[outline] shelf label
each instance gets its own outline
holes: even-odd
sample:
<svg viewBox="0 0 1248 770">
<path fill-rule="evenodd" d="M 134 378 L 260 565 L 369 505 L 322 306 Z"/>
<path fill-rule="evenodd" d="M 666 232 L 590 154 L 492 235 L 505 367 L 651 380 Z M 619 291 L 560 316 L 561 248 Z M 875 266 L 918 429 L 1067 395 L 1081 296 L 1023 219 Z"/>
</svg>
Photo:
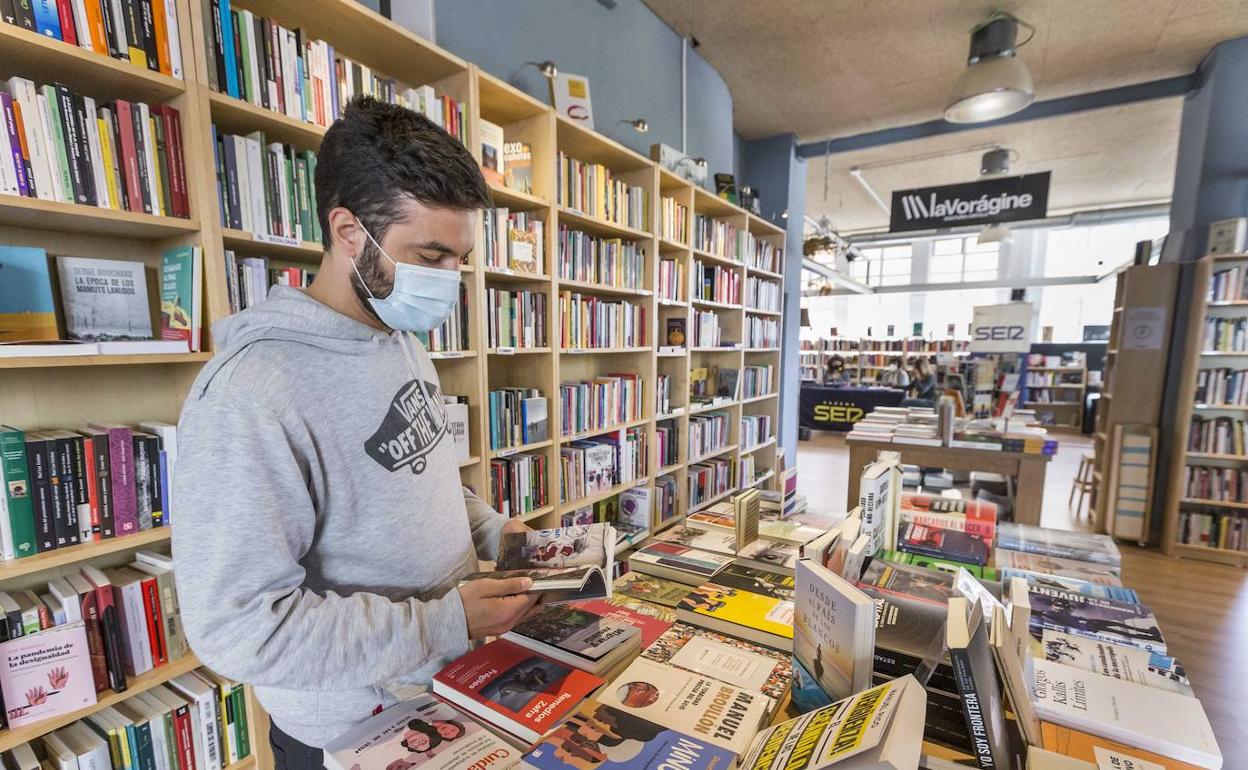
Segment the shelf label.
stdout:
<svg viewBox="0 0 1248 770">
<path fill-rule="evenodd" d="M 510 346 L 505 347 L 500 347 L 495 350 L 496 354 L 501 355 L 514 355 L 517 348 Z"/>
<path fill-rule="evenodd" d="M 270 244 L 298 248 L 304 244 L 297 238 L 274 235 L 263 233 L 256 233 L 252 232 L 252 239 L 257 242 Z"/>
<path fill-rule="evenodd" d="M 515 275 L 515 271 L 513 269 L 504 267 L 492 267 L 493 272 L 504 275 L 510 276 Z"/>
<path fill-rule="evenodd" d="M 511 448 L 500 450 L 495 453 L 495 456 L 499 458 L 510 456 L 517 453 L 520 449 L 512 447 L 514 448 Z"/>
<path fill-rule="evenodd" d="M 463 355 L 463 351 L 440 351 L 432 354 L 432 357 L 444 359 L 457 358 L 461 358 Z"/>
<path fill-rule="evenodd" d="M 570 348 L 566 351 L 570 354 L 583 354 L 588 352 L 588 349 L 584 348 Z"/>
</svg>

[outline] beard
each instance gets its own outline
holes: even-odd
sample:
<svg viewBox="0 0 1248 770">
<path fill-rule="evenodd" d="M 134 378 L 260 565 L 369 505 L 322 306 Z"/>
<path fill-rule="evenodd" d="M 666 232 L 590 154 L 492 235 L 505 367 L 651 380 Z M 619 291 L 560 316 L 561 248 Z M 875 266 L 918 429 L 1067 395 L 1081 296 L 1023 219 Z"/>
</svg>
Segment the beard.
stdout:
<svg viewBox="0 0 1248 770">
<path fill-rule="evenodd" d="M 382 255 L 379 248 L 373 244 L 372 239 L 366 239 L 364 246 L 356 262 L 356 268 L 350 275 L 351 286 L 362 308 L 373 317 L 380 320 L 368 299 L 372 298 L 383 299 L 389 296 L 393 289 L 393 277 L 387 275 L 382 267 Z"/>
</svg>

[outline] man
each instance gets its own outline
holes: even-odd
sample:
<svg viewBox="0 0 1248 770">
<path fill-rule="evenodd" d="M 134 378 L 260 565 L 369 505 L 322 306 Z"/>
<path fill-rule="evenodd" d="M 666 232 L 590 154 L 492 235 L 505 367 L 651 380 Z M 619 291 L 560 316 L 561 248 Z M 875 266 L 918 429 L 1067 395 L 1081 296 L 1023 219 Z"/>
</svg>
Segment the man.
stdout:
<svg viewBox="0 0 1248 770">
<path fill-rule="evenodd" d="M 899 356 L 895 356 L 890 359 L 889 367 L 878 376 L 878 384 L 903 389 L 907 388 L 911 382 L 905 366 L 904 360 Z"/>
<path fill-rule="evenodd" d="M 420 690 L 446 661 L 467 651 L 470 639 L 506 632 L 535 606 L 528 578 L 478 581 L 457 589 L 458 580 L 495 555 L 500 533 L 525 529 L 521 523 L 507 521 L 460 485 L 437 374 L 426 351 L 410 332 L 435 328 L 458 302 L 460 260 L 473 248 L 478 209 L 490 204 L 487 189 L 475 161 L 460 143 L 416 113 L 366 98 L 350 104 L 322 141 L 316 175 L 317 210 L 326 249 L 316 280 L 307 291 L 275 286 L 266 301 L 213 327 L 216 354 L 193 384 L 179 423 L 178 521 L 172 532 L 177 584 L 188 639 L 200 660 L 220 674 L 252 684 L 274 723 L 270 736 L 278 768 L 321 767 L 321 745 L 383 708 Z"/>
</svg>

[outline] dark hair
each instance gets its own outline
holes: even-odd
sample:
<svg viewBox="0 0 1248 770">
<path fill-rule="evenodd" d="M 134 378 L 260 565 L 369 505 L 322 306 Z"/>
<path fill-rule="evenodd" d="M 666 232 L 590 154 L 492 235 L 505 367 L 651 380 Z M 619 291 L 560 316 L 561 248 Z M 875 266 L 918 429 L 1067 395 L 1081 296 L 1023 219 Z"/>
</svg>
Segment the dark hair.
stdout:
<svg viewBox="0 0 1248 770">
<path fill-rule="evenodd" d="M 317 213 L 324 247 L 330 248 L 333 240 L 328 219 L 329 210 L 342 205 L 361 219 L 374 238 L 381 242 L 388 227 L 396 221 L 394 203 L 404 195 L 429 206 L 475 211 L 490 205 L 489 192 L 477 163 L 464 145 L 421 114 L 365 96 L 352 100 L 324 136 L 317 158 L 315 180 Z"/>
<path fill-rule="evenodd" d="M 425 721 L 417 719 L 409 720 L 408 729 L 413 731 L 422 733 L 428 737 L 430 741 L 430 747 L 425 752 L 431 751 L 439 746 L 444 741 L 434 727 Z M 408 745 L 406 737 L 399 744 L 413 753 L 419 751 L 413 747 Z"/>
</svg>

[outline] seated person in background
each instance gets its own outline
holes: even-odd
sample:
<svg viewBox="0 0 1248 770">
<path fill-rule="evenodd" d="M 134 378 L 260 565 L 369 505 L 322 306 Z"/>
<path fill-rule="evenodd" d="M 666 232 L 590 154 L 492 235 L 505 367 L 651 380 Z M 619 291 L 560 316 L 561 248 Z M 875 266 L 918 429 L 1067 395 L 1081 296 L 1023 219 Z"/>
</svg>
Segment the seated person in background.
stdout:
<svg viewBox="0 0 1248 770">
<path fill-rule="evenodd" d="M 833 355 L 828 361 L 823 380 L 825 385 L 839 385 L 848 384 L 848 378 L 845 371 L 845 361 L 840 355 Z"/>
<path fill-rule="evenodd" d="M 930 360 L 925 356 L 918 356 L 916 360 L 915 367 L 913 371 L 913 379 L 910 384 L 910 392 L 913 399 L 925 401 L 930 403 L 935 401 L 938 397 L 936 376 L 931 367 Z"/>
<path fill-rule="evenodd" d="M 888 368 L 879 376 L 878 381 L 880 385 L 905 389 L 910 385 L 910 380 L 902 356 L 897 356 L 892 359 Z"/>
</svg>

